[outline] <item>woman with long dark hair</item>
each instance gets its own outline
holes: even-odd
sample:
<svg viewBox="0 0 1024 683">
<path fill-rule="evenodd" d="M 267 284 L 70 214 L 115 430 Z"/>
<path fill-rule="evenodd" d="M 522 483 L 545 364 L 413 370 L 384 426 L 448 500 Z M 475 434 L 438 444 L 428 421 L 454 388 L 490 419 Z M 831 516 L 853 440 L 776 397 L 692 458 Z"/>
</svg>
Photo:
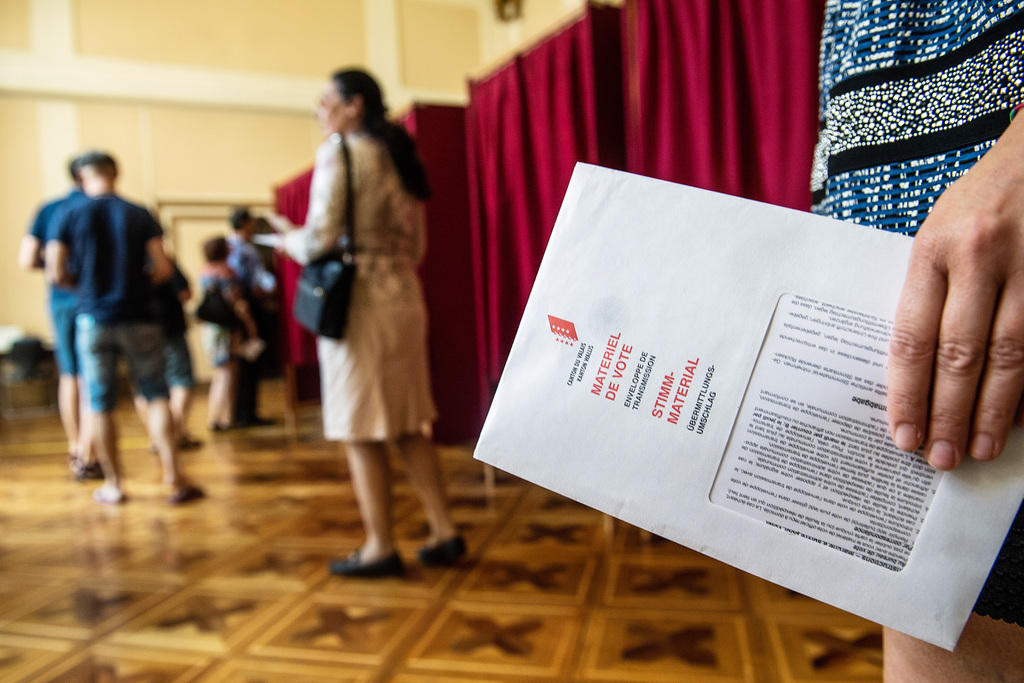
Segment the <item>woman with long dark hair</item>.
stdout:
<svg viewBox="0 0 1024 683">
<path fill-rule="evenodd" d="M 318 148 L 305 227 L 285 231 L 284 250 L 302 264 L 336 247 L 345 231 L 346 176 L 351 173 L 354 207 L 354 241 L 357 269 L 344 339 L 318 338 L 325 438 L 343 442 L 366 535 L 365 544 L 346 559 L 331 562 L 332 573 L 359 576 L 395 576 L 404 572 L 392 533 L 389 449 L 393 444 L 402 458 L 411 483 L 424 506 L 431 531 L 427 545 L 419 551 L 419 561 L 429 565 L 453 564 L 466 552 L 463 539 L 457 534 L 447 510 L 437 453 L 424 433 L 437 415 L 429 386 L 426 307 L 416 269 L 426 249 L 422 200 L 430 195 L 425 169 L 406 130 L 387 119 L 380 86 L 367 72 L 351 69 L 335 72 L 324 90 L 315 114 L 327 138 Z M 273 216 L 270 221 L 280 229 L 291 227 L 283 217 Z M 349 164 L 344 163 L 342 140 L 349 148 Z"/>
</svg>

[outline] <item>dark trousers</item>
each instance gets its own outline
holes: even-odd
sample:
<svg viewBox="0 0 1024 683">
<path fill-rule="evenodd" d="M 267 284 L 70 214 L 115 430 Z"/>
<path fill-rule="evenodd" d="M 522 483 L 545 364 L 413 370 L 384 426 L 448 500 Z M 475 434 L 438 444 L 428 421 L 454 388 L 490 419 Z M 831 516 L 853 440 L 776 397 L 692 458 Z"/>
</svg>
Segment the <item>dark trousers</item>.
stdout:
<svg viewBox="0 0 1024 683">
<path fill-rule="evenodd" d="M 251 362 L 243 358 L 238 358 L 238 371 L 235 402 L 235 421 L 240 424 L 254 421 L 257 416 L 257 402 L 260 367 L 259 361 Z"/>
<path fill-rule="evenodd" d="M 235 423 L 243 424 L 254 421 L 259 417 L 257 406 L 259 384 L 265 352 L 253 362 L 239 356 L 238 360 L 238 370 L 235 401 Z M 268 314 L 257 299 L 248 298 L 251 313 L 257 326 L 260 337 L 266 340 L 269 326 L 267 322 Z"/>
</svg>

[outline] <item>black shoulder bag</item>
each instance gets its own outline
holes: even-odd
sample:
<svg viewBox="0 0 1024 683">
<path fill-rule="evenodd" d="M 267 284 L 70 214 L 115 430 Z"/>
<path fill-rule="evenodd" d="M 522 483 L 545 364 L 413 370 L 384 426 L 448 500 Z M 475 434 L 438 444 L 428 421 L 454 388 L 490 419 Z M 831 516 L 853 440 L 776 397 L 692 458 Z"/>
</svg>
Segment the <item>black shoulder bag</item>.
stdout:
<svg viewBox="0 0 1024 683">
<path fill-rule="evenodd" d="M 293 314 L 298 323 L 314 334 L 340 340 L 345 332 L 356 266 L 354 255 L 354 196 L 352 186 L 352 170 L 350 152 L 346 140 L 342 137 L 341 150 L 346 172 L 345 236 L 340 249 L 333 250 L 306 265 L 301 272 L 294 301 Z"/>
<path fill-rule="evenodd" d="M 233 328 L 240 325 L 240 321 L 236 314 L 232 305 L 228 301 L 219 285 L 215 285 L 204 291 L 203 297 L 195 312 L 195 317 L 203 321 L 213 323 L 224 327 Z"/>
</svg>

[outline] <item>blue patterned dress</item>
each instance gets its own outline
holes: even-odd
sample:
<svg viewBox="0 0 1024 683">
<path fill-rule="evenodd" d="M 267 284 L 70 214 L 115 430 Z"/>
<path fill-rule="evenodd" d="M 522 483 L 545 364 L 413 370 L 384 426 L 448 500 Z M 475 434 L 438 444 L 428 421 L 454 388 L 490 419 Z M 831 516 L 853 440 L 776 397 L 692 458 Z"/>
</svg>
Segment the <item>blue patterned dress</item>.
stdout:
<svg viewBox="0 0 1024 683">
<path fill-rule="evenodd" d="M 1008 126 L 1010 110 L 1024 99 L 1024 0 L 829 0 L 826 8 L 821 54 L 821 130 L 812 173 L 815 212 L 899 233 L 915 235 L 939 195 L 981 157 Z M 976 605 L 975 612 L 1024 626 L 1024 510 L 1022 506 Z"/>
</svg>

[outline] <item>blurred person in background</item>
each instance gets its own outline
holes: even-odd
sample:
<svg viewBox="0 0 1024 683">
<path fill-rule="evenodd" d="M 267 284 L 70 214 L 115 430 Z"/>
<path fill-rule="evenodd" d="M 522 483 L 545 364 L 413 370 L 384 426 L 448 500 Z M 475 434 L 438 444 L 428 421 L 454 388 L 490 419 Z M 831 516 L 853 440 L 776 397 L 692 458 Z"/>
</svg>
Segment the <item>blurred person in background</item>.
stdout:
<svg viewBox="0 0 1024 683">
<path fill-rule="evenodd" d="M 816 213 L 914 237 L 909 265 L 894 323 L 888 361 L 888 415 L 893 443 L 909 453 L 920 448 L 935 469 L 951 470 L 972 459 L 975 466 L 999 457 L 1024 398 L 1024 175 L 1024 59 L 1024 3 L 1020 0 L 955 0 L 939 3 L 880 0 L 830 0 L 826 6 L 820 59 L 821 125 L 812 176 Z M 889 628 L 884 631 L 884 674 L 886 682 L 951 681 L 1024 681 L 1024 508 L 1022 504 L 953 653 Z M 1005 453 L 1002 457 L 1023 457 L 1023 453 Z"/>
<path fill-rule="evenodd" d="M 324 437 L 343 442 L 366 535 L 366 543 L 347 558 L 331 562 L 332 574 L 370 577 L 397 576 L 404 572 L 392 530 L 389 449 L 394 446 L 402 458 L 410 481 L 424 507 L 431 532 L 426 546 L 419 550 L 419 560 L 426 565 L 453 565 L 467 550 L 448 513 L 438 455 L 425 434 L 436 415 L 429 379 L 426 308 L 417 269 L 425 250 L 424 200 L 430 195 L 425 169 L 406 130 L 388 121 L 380 87 L 367 72 L 351 69 L 332 74 L 315 112 L 326 138 L 317 151 L 306 225 L 297 230 L 282 216 L 270 215 L 267 219 L 284 234 L 284 250 L 301 264 L 337 248 L 345 229 L 346 178 L 351 173 L 354 201 L 354 244 L 357 267 L 344 339 L 318 338 Z M 350 168 L 343 162 L 343 137 L 350 150 Z"/>
<path fill-rule="evenodd" d="M 217 322 L 207 320 L 202 323 L 202 335 L 204 348 L 214 369 L 209 391 L 208 412 L 209 430 L 217 432 L 231 429 L 234 425 L 235 381 L 239 356 L 245 338 L 258 339 L 258 330 L 236 275 L 227 262 L 230 250 L 225 237 L 215 237 L 206 241 L 202 248 L 206 263 L 200 273 L 200 286 L 205 300 L 209 298 L 217 298 L 225 310 L 225 317 Z"/>
<path fill-rule="evenodd" d="M 73 475 L 79 481 L 104 478 L 91 446 L 85 388 L 80 377 L 80 367 L 75 346 L 75 319 L 78 300 L 73 289 L 49 284 L 49 311 L 54 333 L 54 351 L 59 373 L 58 388 L 58 410 L 68 443 L 68 463 Z M 18 261 L 20 267 L 27 270 L 44 268 L 43 251 L 49 235 L 66 211 L 87 199 L 81 188 L 78 161 L 76 157 L 69 162 L 68 171 L 74 185 L 66 196 L 48 202 L 39 209 L 20 245 Z"/>
<path fill-rule="evenodd" d="M 255 221 L 247 207 L 238 207 L 231 212 L 230 221 L 233 232 L 227 239 L 230 251 L 227 262 L 237 277 L 241 294 L 248 303 L 249 312 L 256 324 L 260 337 L 266 337 L 269 333 L 268 315 L 262 302 L 276 290 L 276 278 L 265 267 L 263 261 L 252 240 L 255 233 Z M 251 359 L 241 355 L 237 360 L 238 364 L 234 406 L 234 422 L 237 427 L 265 426 L 271 424 L 271 420 L 258 416 L 258 393 L 261 367 L 260 356 Z"/>
<path fill-rule="evenodd" d="M 90 197 L 65 213 L 46 246 L 45 257 L 47 278 L 51 283 L 76 287 L 79 299 L 76 321 L 76 344 L 91 405 L 90 424 L 93 444 L 103 470 L 104 484 L 94 492 L 94 499 L 101 504 L 116 505 L 126 501 L 115 420 L 118 359 L 123 356 L 127 360 L 133 384 L 146 399 L 150 438 L 158 449 L 170 503 L 179 504 L 204 496 L 203 491 L 192 483 L 181 468 L 168 402 L 168 390 L 164 376 L 163 337 L 159 324 L 152 319 L 153 285 L 171 278 L 174 268 L 163 249 L 162 230 L 145 208 L 128 202 L 116 194 L 117 164 L 111 156 L 102 152 L 90 152 L 78 158 L 83 191 Z"/>
<path fill-rule="evenodd" d="M 174 437 L 180 450 L 196 449 L 202 443 L 189 434 L 187 424 L 195 382 L 191 355 L 186 336 L 187 324 L 183 305 L 193 297 L 188 280 L 172 257 L 173 275 L 166 281 L 155 286 L 154 295 L 155 316 L 160 323 L 163 334 L 163 351 L 165 362 L 165 376 L 170 392 L 169 406 L 171 414 Z M 147 418 L 147 402 L 141 394 L 136 394 L 135 399 L 136 410 L 145 425 Z M 150 449 L 156 454 L 157 447 L 153 444 Z"/>
</svg>

